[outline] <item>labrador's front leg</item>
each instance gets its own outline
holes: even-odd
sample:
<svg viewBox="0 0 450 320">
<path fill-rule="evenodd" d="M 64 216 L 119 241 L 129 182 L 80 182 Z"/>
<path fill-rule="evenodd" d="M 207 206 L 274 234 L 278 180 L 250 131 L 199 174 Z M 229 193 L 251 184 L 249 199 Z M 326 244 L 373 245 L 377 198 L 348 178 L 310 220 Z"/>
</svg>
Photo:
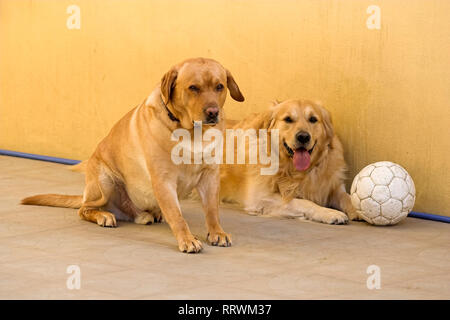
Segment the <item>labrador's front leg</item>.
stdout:
<svg viewBox="0 0 450 320">
<path fill-rule="evenodd" d="M 182 216 L 177 193 L 176 183 L 171 181 L 169 177 L 160 178 L 152 176 L 152 184 L 155 197 L 161 209 L 164 218 L 169 225 L 178 242 L 178 246 L 180 251 L 188 253 L 199 253 L 202 249 L 202 244 L 191 232 L 186 222 Z"/>
<path fill-rule="evenodd" d="M 220 180 L 218 168 L 213 168 L 205 170 L 197 186 L 197 190 L 201 199 L 206 218 L 206 224 L 208 232 L 207 240 L 210 245 L 217 246 L 227 247 L 232 245 L 231 235 L 225 232 L 222 228 L 219 221 L 219 196 Z"/>
</svg>

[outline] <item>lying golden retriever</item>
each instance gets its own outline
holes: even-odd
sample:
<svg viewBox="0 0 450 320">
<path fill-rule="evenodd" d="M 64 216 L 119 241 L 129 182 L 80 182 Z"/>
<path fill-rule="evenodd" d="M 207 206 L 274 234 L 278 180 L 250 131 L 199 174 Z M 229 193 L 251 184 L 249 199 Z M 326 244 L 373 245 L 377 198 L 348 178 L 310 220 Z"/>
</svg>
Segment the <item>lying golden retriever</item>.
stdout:
<svg viewBox="0 0 450 320">
<path fill-rule="evenodd" d="M 106 138 L 101 141 L 92 155 L 88 160 L 85 167 L 86 183 L 83 196 L 74 196 L 47 194 L 30 197 L 22 200 L 23 204 L 54 206 L 78 208 L 79 217 L 106 227 L 116 227 L 116 219 L 132 221 L 143 224 L 161 221 L 162 217 L 167 221 L 177 240 L 179 249 L 184 252 L 199 252 L 202 248 L 202 243 L 192 235 L 186 222 L 183 218 L 178 199 L 188 195 L 194 187 L 200 196 L 206 216 L 206 223 L 208 231 L 207 240 L 211 245 L 230 246 L 232 242 L 229 234 L 225 233 L 219 223 L 218 201 L 219 193 L 219 168 L 217 164 L 174 164 L 171 158 L 171 151 L 176 143 L 170 139 L 174 129 L 183 128 L 192 133 L 194 129 L 194 121 L 199 121 L 207 128 L 213 126 L 221 131 L 224 126 L 223 106 L 226 98 L 227 88 L 235 100 L 243 102 L 244 98 L 230 72 L 217 62 L 210 59 L 198 58 L 187 60 L 171 68 L 163 77 L 161 82 L 143 103 L 126 114 L 112 129 Z"/>
<path fill-rule="evenodd" d="M 261 164 L 247 164 L 243 165 L 225 164 L 221 166 L 221 199 L 225 201 L 239 202 L 249 214 L 264 214 L 288 217 L 299 217 L 330 224 L 345 224 L 349 219 L 353 220 L 358 218 L 349 196 L 345 190 L 344 182 L 346 167 L 343 154 L 343 146 L 334 132 L 329 113 L 326 109 L 314 102 L 303 100 L 289 100 L 275 105 L 265 112 L 251 116 L 229 127 L 236 129 L 267 129 L 270 136 L 274 129 L 278 129 L 279 139 L 279 168 L 276 174 L 270 175 L 260 175 Z M 249 142 L 245 142 L 245 148 L 249 148 Z M 243 147 L 236 144 L 235 153 L 237 148 Z"/>
</svg>

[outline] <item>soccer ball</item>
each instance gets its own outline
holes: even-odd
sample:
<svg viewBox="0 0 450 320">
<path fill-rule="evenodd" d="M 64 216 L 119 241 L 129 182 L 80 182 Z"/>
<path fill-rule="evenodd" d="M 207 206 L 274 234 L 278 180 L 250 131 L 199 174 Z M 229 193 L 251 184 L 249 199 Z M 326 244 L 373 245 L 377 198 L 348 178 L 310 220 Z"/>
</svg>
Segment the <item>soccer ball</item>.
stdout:
<svg viewBox="0 0 450 320">
<path fill-rule="evenodd" d="M 353 181 L 350 192 L 352 204 L 363 219 L 369 223 L 377 225 L 390 225 L 395 224 L 404 219 L 413 208 L 415 200 L 415 186 L 411 177 L 405 169 L 399 165 L 388 161 L 383 161 L 371 164 L 362 169 L 356 176 Z"/>
</svg>

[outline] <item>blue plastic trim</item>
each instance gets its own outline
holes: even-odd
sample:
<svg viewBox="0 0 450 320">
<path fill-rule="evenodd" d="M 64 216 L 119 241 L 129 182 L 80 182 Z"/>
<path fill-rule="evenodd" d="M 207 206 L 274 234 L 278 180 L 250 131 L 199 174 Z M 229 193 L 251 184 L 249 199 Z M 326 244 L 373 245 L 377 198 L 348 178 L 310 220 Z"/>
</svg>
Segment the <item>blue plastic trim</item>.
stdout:
<svg viewBox="0 0 450 320">
<path fill-rule="evenodd" d="M 43 161 L 59 163 L 69 165 L 74 165 L 79 163 L 82 161 L 76 160 L 46 156 L 27 153 L 12 151 L 8 150 L 0 149 L 0 155 L 10 156 L 24 158 Z"/>
<path fill-rule="evenodd" d="M 408 214 L 408 217 L 418 218 L 423 219 L 442 222 L 449 223 L 450 223 L 450 217 L 432 214 L 427 213 L 415 212 L 414 213 L 413 211 Z"/>
</svg>

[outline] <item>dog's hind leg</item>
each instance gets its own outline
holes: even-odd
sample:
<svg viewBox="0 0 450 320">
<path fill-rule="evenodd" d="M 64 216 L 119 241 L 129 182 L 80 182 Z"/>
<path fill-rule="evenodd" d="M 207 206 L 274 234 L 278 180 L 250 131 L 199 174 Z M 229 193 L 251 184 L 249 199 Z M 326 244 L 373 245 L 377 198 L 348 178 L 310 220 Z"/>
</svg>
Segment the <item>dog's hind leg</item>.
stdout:
<svg viewBox="0 0 450 320">
<path fill-rule="evenodd" d="M 119 215 L 116 214 L 116 217 L 123 217 L 123 220 L 133 221 L 137 224 L 150 224 L 157 223 L 162 221 L 162 217 L 161 212 L 158 208 L 154 208 L 150 211 L 142 210 L 137 207 L 130 198 L 124 184 L 122 183 L 116 183 L 115 191 L 113 198 L 109 203 L 109 207 L 113 208 L 111 211 L 115 213 L 118 211 Z"/>
<path fill-rule="evenodd" d="M 79 216 L 83 219 L 97 224 L 104 227 L 116 227 L 117 225 L 115 215 L 103 209 L 107 205 L 115 186 L 114 182 L 97 161 L 93 161 L 89 160 L 86 173 L 86 186 L 84 192 L 82 205 L 78 212 Z"/>
</svg>

